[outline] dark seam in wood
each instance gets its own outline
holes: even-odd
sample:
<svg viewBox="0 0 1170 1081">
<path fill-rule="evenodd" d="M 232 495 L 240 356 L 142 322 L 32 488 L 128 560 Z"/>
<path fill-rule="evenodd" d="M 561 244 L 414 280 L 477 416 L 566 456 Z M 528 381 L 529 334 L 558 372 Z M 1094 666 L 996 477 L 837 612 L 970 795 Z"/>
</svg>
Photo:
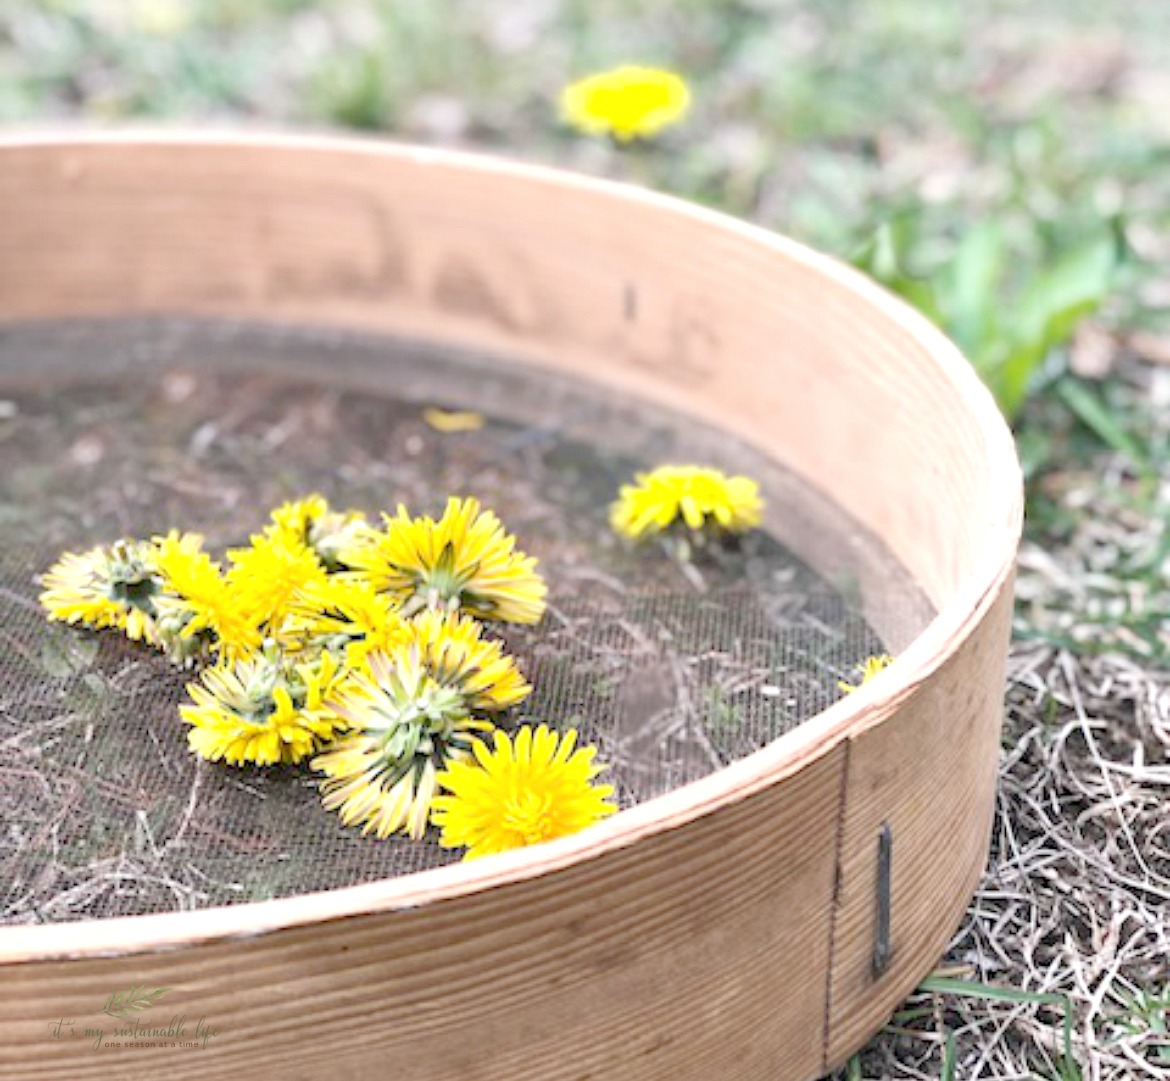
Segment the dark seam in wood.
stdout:
<svg viewBox="0 0 1170 1081">
<path fill-rule="evenodd" d="M 842 878 L 842 859 L 850 763 L 853 739 L 847 739 L 844 744 L 844 759 L 841 770 L 841 780 L 839 789 L 835 843 L 833 889 L 829 933 L 829 946 L 823 1019 L 821 1074 L 828 1073 L 831 1045 L 831 1030 L 833 989 L 836 955 L 837 924 L 841 906 Z"/>
<path fill-rule="evenodd" d="M 877 852 L 876 915 L 876 930 L 872 960 L 872 973 L 876 980 L 888 969 L 891 957 L 892 830 L 888 822 L 883 822 L 879 830 Z"/>
</svg>

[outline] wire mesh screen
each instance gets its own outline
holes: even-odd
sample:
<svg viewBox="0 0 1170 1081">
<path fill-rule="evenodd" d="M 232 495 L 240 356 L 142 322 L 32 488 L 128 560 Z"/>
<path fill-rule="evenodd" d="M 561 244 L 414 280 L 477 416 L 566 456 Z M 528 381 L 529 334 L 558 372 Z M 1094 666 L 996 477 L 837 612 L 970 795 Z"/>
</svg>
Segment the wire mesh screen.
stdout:
<svg viewBox="0 0 1170 1081">
<path fill-rule="evenodd" d="M 899 566 L 830 503 L 733 436 L 524 367 L 421 345 L 333 332 L 152 319 L 16 326 L 0 331 L 0 922 L 37 922 L 133 914 L 265 899 L 410 873 L 459 858 L 434 842 L 365 837 L 322 808 L 309 767 L 235 768 L 194 758 L 177 708 L 190 674 L 115 634 L 75 630 L 46 622 L 37 602 L 37 577 L 65 550 L 180 528 L 203 533 L 212 549 L 245 542 L 277 503 L 316 491 L 339 507 L 435 513 L 449 494 L 477 496 L 539 560 L 552 602 L 539 627 L 500 630 L 536 690 L 512 719 L 576 727 L 610 765 L 623 807 L 663 793 L 756 750 L 830 705 L 859 660 L 913 638 L 932 611 Z M 631 549 L 608 529 L 607 506 L 633 472 L 667 462 L 706 463 L 756 476 L 771 507 L 790 527 L 815 529 L 881 582 L 879 618 L 862 616 L 857 578 L 819 578 L 765 528 L 686 566 L 651 548 Z M 480 409 L 486 421 L 477 431 L 443 432 L 428 426 L 422 413 L 427 407 Z"/>
</svg>

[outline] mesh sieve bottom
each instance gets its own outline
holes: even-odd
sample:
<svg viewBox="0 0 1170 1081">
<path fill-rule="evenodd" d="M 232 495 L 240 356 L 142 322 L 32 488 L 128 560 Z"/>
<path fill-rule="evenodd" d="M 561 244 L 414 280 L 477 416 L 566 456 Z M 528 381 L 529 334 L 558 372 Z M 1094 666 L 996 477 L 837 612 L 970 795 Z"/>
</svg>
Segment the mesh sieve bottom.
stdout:
<svg viewBox="0 0 1170 1081">
<path fill-rule="evenodd" d="M 120 637 L 49 625 L 37 605 L 37 578 L 61 551 L 179 527 L 203 533 L 215 549 L 245 541 L 277 503 L 316 490 L 340 506 L 436 512 L 448 494 L 477 495 L 538 558 L 550 588 L 550 612 L 540 627 L 501 630 L 536 689 L 514 718 L 576 726 L 609 763 L 624 807 L 685 784 L 763 746 L 831 704 L 858 659 L 912 639 L 933 613 L 904 572 L 836 507 L 731 435 L 515 365 L 403 342 L 324 331 L 152 319 L 21 325 L 0 331 L 0 922 L 41 922 L 145 913 L 271 898 L 416 872 L 459 858 L 431 841 L 370 840 L 322 809 L 308 768 L 235 769 L 194 759 L 176 710 L 188 675 Z M 867 589 L 869 623 L 856 605 L 864 582 L 820 578 L 766 531 L 701 560 L 689 573 L 655 549 L 629 550 L 609 532 L 605 512 L 619 484 L 637 470 L 668 461 L 699 461 L 753 474 L 789 528 L 822 529 L 881 590 Z M 439 434 L 421 419 L 425 405 L 479 409 L 488 419 L 479 431 Z"/>
</svg>

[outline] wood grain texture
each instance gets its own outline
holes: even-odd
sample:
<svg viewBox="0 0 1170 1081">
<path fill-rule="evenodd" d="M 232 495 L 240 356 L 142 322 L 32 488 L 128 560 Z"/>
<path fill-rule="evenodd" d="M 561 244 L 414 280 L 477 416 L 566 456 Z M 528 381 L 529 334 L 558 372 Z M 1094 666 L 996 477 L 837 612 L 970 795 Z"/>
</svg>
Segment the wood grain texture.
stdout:
<svg viewBox="0 0 1170 1081">
<path fill-rule="evenodd" d="M 416 910 L 363 916 L 321 928 L 311 925 L 240 941 L 122 959 L 81 960 L 12 966 L 4 971 L 0 1078 L 106 1078 L 113 1067 L 163 1071 L 172 1079 L 296 1077 L 550 1081 L 619 1077 L 688 1081 L 814 1074 L 823 1051 L 823 1004 L 804 981 L 816 983 L 827 964 L 835 851 L 813 839 L 833 836 L 844 755 L 840 748 L 778 787 L 736 806 L 722 824 L 711 818 L 527 883 L 498 888 Z M 86 1039 L 48 1040 L 48 1023 L 63 1017 L 84 1025 L 117 1024 L 98 1015 L 108 991 L 133 984 L 175 988 L 148 1016 L 165 1022 L 182 1011 L 192 1031 L 202 1015 L 220 1032 L 203 1051 L 184 1054 L 170 1048 L 95 1051 Z"/>
<path fill-rule="evenodd" d="M 856 736 L 850 743 L 840 841 L 840 887 L 835 903 L 833 960 L 829 1007 L 830 1039 L 824 1069 L 840 1065 L 889 1015 L 889 1004 L 905 997 L 943 952 L 982 871 L 991 830 L 1001 728 L 1003 669 L 1010 628 L 1011 592 L 1002 592 L 985 625 L 988 633 L 967 642 L 905 706 L 883 723 Z M 874 974 L 878 836 L 883 825 L 889 829 L 892 849 L 890 892 L 890 963 L 882 974 Z M 911 795 L 894 803 L 888 794 L 898 788 Z"/>
<path fill-rule="evenodd" d="M 956 923 L 984 861 L 993 795 L 1011 574 L 1021 517 L 1020 479 L 1010 438 L 987 393 L 950 344 L 917 315 L 852 271 L 779 237 L 654 194 L 479 158 L 344 140 L 170 135 L 0 139 L 0 320 L 164 313 L 332 325 L 466 345 L 568 373 L 722 424 L 821 486 L 889 545 L 939 608 L 939 615 L 886 675 L 751 757 L 569 839 L 505 856 L 365 886 L 253 905 L 57 926 L 0 928 L 0 1078 L 86 1079 L 164 1072 L 176 1078 L 334 1078 L 376 1075 L 413 1081 L 619 1081 L 804 1081 L 861 1044 L 933 962 Z M 199 1053 L 147 1048 L 89 1050 L 83 1041 L 52 1039 L 48 1022 L 75 1014 L 88 1024 L 108 992 L 134 984 L 175 986 L 163 1011 L 206 1016 L 223 1030 Z M 894 837 L 893 964 L 879 980 L 872 977 L 875 829 L 889 821 Z M 777 532 L 815 567 L 830 546 L 786 530 L 781 516 Z"/>
</svg>

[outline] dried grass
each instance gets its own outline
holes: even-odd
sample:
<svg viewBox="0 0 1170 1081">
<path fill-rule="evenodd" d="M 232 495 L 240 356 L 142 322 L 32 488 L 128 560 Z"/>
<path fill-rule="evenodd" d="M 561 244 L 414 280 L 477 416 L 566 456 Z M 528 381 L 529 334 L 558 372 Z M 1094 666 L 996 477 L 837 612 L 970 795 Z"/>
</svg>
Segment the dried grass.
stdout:
<svg viewBox="0 0 1170 1081">
<path fill-rule="evenodd" d="M 1118 1081 L 1170 1077 L 1170 792 L 1170 673 L 1145 671 L 1137 662 L 1120 656 L 1082 657 L 1044 644 L 1019 644 L 1012 650 L 1000 789 L 991 863 L 940 972 L 964 980 L 969 992 L 961 995 L 925 990 L 911 998 L 843 1076 L 885 1079 L 955 1077 L 975 1081 L 1040 1078 Z M 1072 1022 L 1067 1059 L 1063 1030 L 1065 1002 Z M 1060 997 L 1050 1002 L 1024 1001 L 1018 991 Z"/>
</svg>

